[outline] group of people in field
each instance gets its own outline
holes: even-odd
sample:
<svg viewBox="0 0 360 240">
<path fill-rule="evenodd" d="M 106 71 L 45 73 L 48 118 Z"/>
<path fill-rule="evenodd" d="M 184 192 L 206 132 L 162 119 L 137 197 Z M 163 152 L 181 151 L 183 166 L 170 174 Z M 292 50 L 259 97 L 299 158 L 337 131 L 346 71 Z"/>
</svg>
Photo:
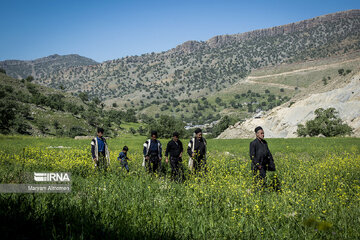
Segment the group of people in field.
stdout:
<svg viewBox="0 0 360 240">
<path fill-rule="evenodd" d="M 250 150 L 251 168 L 257 179 L 263 180 L 266 176 L 266 171 L 275 171 L 275 165 L 272 155 L 264 138 L 264 131 L 260 126 L 255 128 L 256 139 L 250 143 Z M 194 137 L 190 139 L 187 149 L 187 153 L 189 157 L 188 166 L 192 172 L 197 173 L 201 171 L 205 173 L 207 172 L 206 162 L 207 142 L 204 137 L 201 129 L 197 128 L 194 132 Z M 170 164 L 171 170 L 171 176 L 173 180 L 180 181 L 184 180 L 184 168 L 183 164 L 184 150 L 182 142 L 180 141 L 178 132 L 174 132 L 171 139 L 167 144 L 165 152 L 165 163 Z M 157 139 L 158 135 L 156 131 L 151 131 L 151 138 L 145 141 L 143 145 L 143 161 L 142 166 L 150 173 L 158 172 L 161 167 L 163 157 L 162 143 Z M 106 140 L 103 135 L 104 133 L 104 128 L 98 128 L 96 137 L 91 140 L 91 151 L 94 164 L 96 169 L 105 171 L 110 164 L 110 157 L 108 147 Z M 117 158 L 123 168 L 129 173 L 129 167 L 127 153 L 130 149 L 125 145 Z"/>
</svg>

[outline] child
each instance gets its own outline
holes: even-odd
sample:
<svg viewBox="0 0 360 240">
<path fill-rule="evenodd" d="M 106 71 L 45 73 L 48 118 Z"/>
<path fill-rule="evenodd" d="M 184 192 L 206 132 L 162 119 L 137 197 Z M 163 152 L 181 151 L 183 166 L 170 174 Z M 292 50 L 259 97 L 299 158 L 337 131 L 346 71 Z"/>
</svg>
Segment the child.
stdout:
<svg viewBox="0 0 360 240">
<path fill-rule="evenodd" d="M 128 148 L 127 146 L 124 146 L 122 152 L 121 151 L 117 159 L 122 161 L 121 162 L 122 167 L 126 169 L 128 173 L 129 171 L 129 169 L 127 160 L 129 160 L 127 156 Z"/>
</svg>

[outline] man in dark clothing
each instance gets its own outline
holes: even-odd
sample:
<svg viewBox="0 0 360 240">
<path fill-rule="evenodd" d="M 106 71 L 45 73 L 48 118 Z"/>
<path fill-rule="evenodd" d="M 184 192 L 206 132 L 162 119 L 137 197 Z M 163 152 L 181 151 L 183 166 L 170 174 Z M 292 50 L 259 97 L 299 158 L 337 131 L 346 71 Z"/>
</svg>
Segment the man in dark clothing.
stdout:
<svg viewBox="0 0 360 240">
<path fill-rule="evenodd" d="M 157 132 L 152 130 L 151 135 L 151 139 L 147 140 L 144 144 L 143 146 L 144 146 L 143 152 L 144 158 L 143 166 L 147 168 L 150 173 L 152 172 L 156 172 L 159 167 L 160 165 L 161 167 L 162 152 L 162 148 L 161 144 L 159 140 L 157 140 Z"/>
<path fill-rule="evenodd" d="M 97 137 L 93 138 L 91 144 L 91 152 L 95 167 L 96 168 L 100 170 L 106 170 L 110 163 L 108 147 L 106 141 L 107 140 L 103 137 L 104 129 L 102 128 L 98 128 L 97 133 Z"/>
<path fill-rule="evenodd" d="M 168 156 L 170 153 L 170 159 L 171 173 L 172 179 L 177 181 L 182 180 L 184 180 L 183 168 L 182 163 L 182 159 L 183 147 L 182 143 L 179 139 L 179 133 L 175 132 L 173 134 L 173 138 L 172 140 L 168 142 L 165 154 L 166 158 L 166 163 L 168 163 Z"/>
<path fill-rule="evenodd" d="M 187 152 L 190 157 L 189 162 L 189 167 L 192 171 L 193 168 L 196 173 L 202 169 L 206 172 L 207 171 L 206 166 L 206 143 L 207 145 L 206 139 L 202 137 L 202 130 L 198 127 L 195 131 L 195 137 L 191 139 L 188 145 L 188 147 Z"/>
<path fill-rule="evenodd" d="M 266 171 L 275 171 L 275 166 L 273 158 L 271 153 L 268 147 L 267 143 L 264 139 L 264 131 L 260 126 L 255 128 L 256 138 L 255 140 L 250 143 L 250 157 L 252 161 L 251 168 L 252 169 L 254 174 L 258 180 L 264 181 L 264 180 L 266 176 Z"/>
</svg>

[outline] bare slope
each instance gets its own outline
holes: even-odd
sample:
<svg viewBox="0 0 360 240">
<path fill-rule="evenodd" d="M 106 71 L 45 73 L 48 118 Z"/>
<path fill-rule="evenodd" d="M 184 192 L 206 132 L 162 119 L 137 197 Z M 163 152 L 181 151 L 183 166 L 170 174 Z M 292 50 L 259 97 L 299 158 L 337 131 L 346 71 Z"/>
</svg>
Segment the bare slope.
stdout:
<svg viewBox="0 0 360 240">
<path fill-rule="evenodd" d="M 218 138 L 230 139 L 233 138 L 251 138 L 254 136 L 253 129 L 259 125 L 263 127 L 268 138 L 287 138 L 296 137 L 297 124 L 304 124 L 305 122 L 314 118 L 314 111 L 318 108 L 326 108 L 333 107 L 339 112 L 339 116 L 354 129 L 354 136 L 360 137 L 360 64 L 352 72 L 346 76 L 338 76 L 325 86 L 314 84 L 309 87 L 308 93 L 302 93 L 293 98 L 293 104 L 285 104 L 273 109 L 265 114 L 260 118 L 251 118 L 241 123 L 239 122 L 225 130 Z M 293 71 L 294 74 L 302 71 Z"/>
</svg>

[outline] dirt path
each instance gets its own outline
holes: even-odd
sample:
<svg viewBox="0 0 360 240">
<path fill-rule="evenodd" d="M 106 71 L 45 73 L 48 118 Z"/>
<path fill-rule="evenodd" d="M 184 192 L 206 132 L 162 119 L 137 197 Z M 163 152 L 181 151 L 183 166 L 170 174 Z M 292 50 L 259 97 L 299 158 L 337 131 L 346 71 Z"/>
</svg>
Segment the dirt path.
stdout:
<svg viewBox="0 0 360 240">
<path fill-rule="evenodd" d="M 274 87 L 288 89 L 294 90 L 296 88 L 293 86 L 291 86 L 283 84 L 268 82 L 259 82 L 253 81 L 248 78 L 247 78 L 243 81 L 238 83 L 249 84 L 260 84 Z"/>
<path fill-rule="evenodd" d="M 295 73 L 311 71 L 318 71 L 326 69 L 330 67 L 335 67 L 339 65 L 340 64 L 350 62 L 359 61 L 360 59 L 360 58 L 355 58 L 357 59 L 353 59 L 345 61 L 338 63 L 328 64 L 317 66 L 300 69 L 282 73 L 268 75 L 258 76 L 248 76 L 248 79 L 257 79 L 274 77 L 281 76 L 291 75 Z"/>
<path fill-rule="evenodd" d="M 339 65 L 340 64 L 349 62 L 358 61 L 360 60 L 360 58 L 356 58 L 338 63 L 327 64 L 323 65 L 305 68 L 295 70 L 276 74 L 265 75 L 261 76 L 249 76 L 244 80 L 240 81 L 235 85 L 240 84 L 260 84 L 275 87 L 287 89 L 292 89 L 292 90 L 296 87 L 278 83 L 266 82 L 262 81 L 261 83 L 253 80 L 259 79 L 275 77 L 281 76 L 285 76 L 303 72 L 316 71 L 324 70 L 330 67 L 335 67 Z M 300 91 L 303 88 L 299 88 Z"/>
</svg>

